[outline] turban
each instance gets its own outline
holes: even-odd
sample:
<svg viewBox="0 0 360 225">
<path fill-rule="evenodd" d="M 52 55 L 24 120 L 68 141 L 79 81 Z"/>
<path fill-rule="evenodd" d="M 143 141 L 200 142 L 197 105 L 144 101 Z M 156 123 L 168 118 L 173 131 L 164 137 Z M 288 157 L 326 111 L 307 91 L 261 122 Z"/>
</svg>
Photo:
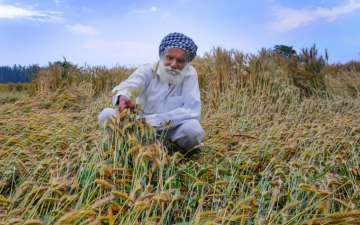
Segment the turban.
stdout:
<svg viewBox="0 0 360 225">
<path fill-rule="evenodd" d="M 171 33 L 165 36 L 162 40 L 159 47 L 159 55 L 162 56 L 167 49 L 172 48 L 178 48 L 183 50 L 187 53 L 186 56 L 185 60 L 188 62 L 192 61 L 196 55 L 197 47 L 197 46 L 191 38 L 181 33 L 178 33 L 174 32 L 176 33 Z"/>
</svg>

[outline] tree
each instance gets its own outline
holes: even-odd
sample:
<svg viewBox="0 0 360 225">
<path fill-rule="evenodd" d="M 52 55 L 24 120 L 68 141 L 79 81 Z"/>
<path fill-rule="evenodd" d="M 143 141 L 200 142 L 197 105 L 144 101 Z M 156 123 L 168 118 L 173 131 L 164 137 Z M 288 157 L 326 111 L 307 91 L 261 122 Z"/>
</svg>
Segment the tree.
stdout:
<svg viewBox="0 0 360 225">
<path fill-rule="evenodd" d="M 22 66 L 20 65 L 15 65 L 11 67 L 9 66 L 0 66 L 0 83 L 19 83 L 30 82 L 33 80 L 40 69 L 41 68 L 37 65 Z"/>
<path fill-rule="evenodd" d="M 292 46 L 282 45 L 275 45 L 273 51 L 277 54 L 281 55 L 287 58 L 289 58 L 293 56 L 296 56 L 297 54 L 296 50 L 294 50 Z"/>
</svg>

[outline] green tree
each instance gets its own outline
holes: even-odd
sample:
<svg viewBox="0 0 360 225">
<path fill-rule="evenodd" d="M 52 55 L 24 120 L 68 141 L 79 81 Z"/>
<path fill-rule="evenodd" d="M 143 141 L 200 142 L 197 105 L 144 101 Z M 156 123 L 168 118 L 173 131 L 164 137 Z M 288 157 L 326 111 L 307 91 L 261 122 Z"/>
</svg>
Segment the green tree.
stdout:
<svg viewBox="0 0 360 225">
<path fill-rule="evenodd" d="M 285 58 L 289 58 L 293 56 L 296 56 L 297 54 L 296 50 L 294 50 L 292 46 L 282 45 L 275 45 L 273 51 L 278 54 L 287 57 Z"/>
</svg>

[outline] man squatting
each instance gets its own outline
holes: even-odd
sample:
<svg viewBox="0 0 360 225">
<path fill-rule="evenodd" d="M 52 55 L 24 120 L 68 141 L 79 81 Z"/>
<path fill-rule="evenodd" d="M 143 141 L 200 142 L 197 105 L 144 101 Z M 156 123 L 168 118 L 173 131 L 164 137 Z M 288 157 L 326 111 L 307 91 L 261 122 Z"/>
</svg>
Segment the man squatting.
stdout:
<svg viewBox="0 0 360 225">
<path fill-rule="evenodd" d="M 145 64 L 136 69 L 126 80 L 122 82 L 112 90 L 114 94 L 112 102 L 116 108 L 104 108 L 99 115 L 99 124 L 103 126 L 108 119 L 127 108 L 134 108 L 134 104 L 130 99 L 133 91 L 138 90 L 142 90 L 136 101 L 142 108 L 145 121 L 159 131 L 163 130 L 166 124 L 171 123 L 172 127 L 167 130 L 166 140 L 176 144 L 184 151 L 192 148 L 202 143 L 204 136 L 204 131 L 200 124 L 201 106 L 200 93 L 196 69 L 190 63 L 196 55 L 197 46 L 192 39 L 181 33 L 170 33 L 163 38 L 159 47 L 159 61 L 154 64 Z"/>
</svg>

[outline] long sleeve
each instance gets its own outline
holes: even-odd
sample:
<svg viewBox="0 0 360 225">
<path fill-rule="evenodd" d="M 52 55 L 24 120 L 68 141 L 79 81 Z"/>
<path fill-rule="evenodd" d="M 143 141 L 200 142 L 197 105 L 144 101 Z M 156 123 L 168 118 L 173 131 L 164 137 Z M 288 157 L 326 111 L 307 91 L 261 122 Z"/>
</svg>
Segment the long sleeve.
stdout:
<svg viewBox="0 0 360 225">
<path fill-rule="evenodd" d="M 149 115 L 145 117 L 147 121 L 149 121 L 151 125 L 161 126 L 165 123 L 170 121 L 174 126 L 178 125 L 183 121 L 189 119 L 195 119 L 200 120 L 201 112 L 201 107 L 200 92 L 196 72 L 191 76 L 186 77 L 183 84 L 183 97 L 184 102 L 183 106 L 167 112 Z"/>
<path fill-rule="evenodd" d="M 119 100 L 119 96 L 125 96 L 129 98 L 130 98 L 134 90 L 135 91 L 140 90 L 144 88 L 151 78 L 152 70 L 151 71 L 152 65 L 150 64 L 146 64 L 141 66 L 137 69 L 125 80 L 115 87 L 114 87 L 112 91 L 113 95 L 112 101 L 113 105 L 117 105 Z"/>
</svg>

